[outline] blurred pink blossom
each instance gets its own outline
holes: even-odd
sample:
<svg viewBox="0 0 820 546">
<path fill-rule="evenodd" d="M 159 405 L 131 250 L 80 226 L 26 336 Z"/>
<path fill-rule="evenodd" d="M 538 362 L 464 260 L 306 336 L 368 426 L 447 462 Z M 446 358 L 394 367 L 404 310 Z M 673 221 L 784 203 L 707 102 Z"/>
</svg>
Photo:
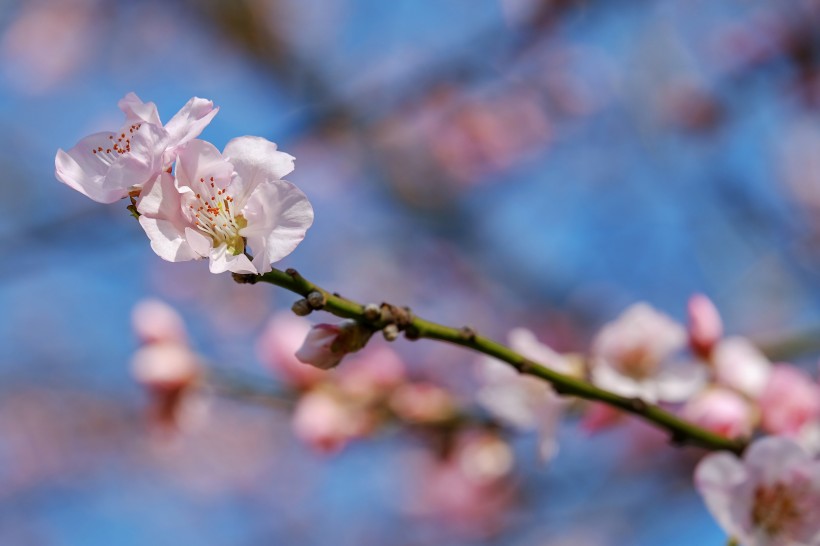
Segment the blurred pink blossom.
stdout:
<svg viewBox="0 0 820 546">
<path fill-rule="evenodd" d="M 332 389 L 320 389 L 310 390 L 299 399 L 292 420 L 292 428 L 297 437 L 316 450 L 323 453 L 336 453 L 350 440 L 367 434 L 375 424 L 369 413 L 346 400 L 343 394 Z"/>
<path fill-rule="evenodd" d="M 486 536 L 497 532 L 502 525 L 505 513 L 513 501 L 513 489 L 510 480 L 514 462 L 513 454 L 509 446 L 494 433 L 472 431 L 460 435 L 452 450 L 443 460 L 428 458 L 414 484 L 413 496 L 408 508 L 419 515 L 437 519 L 443 524 L 466 535 Z"/>
<path fill-rule="evenodd" d="M 688 361 L 675 361 L 672 356 L 685 346 L 686 333 L 682 326 L 645 303 L 638 303 L 625 310 L 619 318 L 603 327 L 594 340 L 591 352 L 591 377 L 594 384 L 624 396 L 639 397 L 649 402 L 663 401 L 668 402 L 683 402 L 699 390 L 705 381 L 706 372 L 704 368 Z"/>
<path fill-rule="evenodd" d="M 539 438 L 539 453 L 543 461 L 551 459 L 558 448 L 554 436 L 563 411 L 564 401 L 556 394 L 549 384 L 538 378 L 521 374 L 509 365 L 490 358 L 482 358 L 478 364 L 477 373 L 481 383 L 476 395 L 477 402 L 488 411 L 506 424 L 523 431 L 537 430 Z M 533 333 L 523 328 L 516 328 L 509 333 L 508 338 L 511 347 L 525 357 L 562 373 L 577 374 L 577 369 L 574 363 L 538 341 Z"/>
<path fill-rule="evenodd" d="M 788 439 L 780 437 L 767 437 L 754 442 L 747 450 L 742 460 L 727 452 L 714 453 L 704 458 L 695 470 L 695 483 L 711 513 L 723 529 L 741 544 L 751 546 L 815 546 L 820 544 L 820 461 L 813 460 L 800 446 Z"/>
<path fill-rule="evenodd" d="M 197 382 L 200 372 L 198 356 L 186 345 L 170 342 L 162 342 L 147 345 L 139 349 L 132 358 L 132 373 L 137 382 L 143 386 L 151 398 L 150 414 L 158 424 L 172 427 L 178 425 L 180 412 L 186 392 Z"/>
<path fill-rule="evenodd" d="M 763 392 L 771 372 L 771 364 L 762 352 L 746 339 L 741 337 L 732 337 L 722 340 L 715 348 L 712 355 L 712 363 L 716 380 L 719 384 L 733 389 L 753 399 L 757 399 Z"/>
<path fill-rule="evenodd" d="M 157 343 L 174 343 L 186 345 L 188 341 L 186 330 L 183 320 L 176 310 L 169 305 L 157 299 L 147 299 L 139 302 L 132 311 L 132 326 L 135 333 L 141 342 L 146 344 Z"/>
<path fill-rule="evenodd" d="M 703 358 L 708 358 L 715 346 L 723 335 L 723 325 L 721 317 L 713 302 L 703 294 L 694 294 L 688 302 L 688 327 L 689 343 L 694 353 Z"/>
<path fill-rule="evenodd" d="M 299 389 L 309 388 L 323 379 L 324 373 L 315 367 L 304 363 L 296 358 L 296 353 L 310 330 L 310 322 L 304 318 L 298 317 L 289 311 L 284 311 L 273 316 L 269 321 L 258 339 L 256 347 L 259 360 L 272 372 L 288 383 Z"/>
<path fill-rule="evenodd" d="M 810 376 L 803 371 L 786 363 L 773 366 L 767 382 L 760 396 L 759 401 L 762 413 L 762 425 L 765 430 L 773 434 L 782 435 L 798 438 L 807 427 L 820 420 L 820 385 L 813 381 Z"/>
<path fill-rule="evenodd" d="M 747 438 L 751 437 L 759 413 L 755 405 L 739 394 L 726 388 L 716 387 L 705 390 L 689 400 L 680 412 L 683 418 L 697 425 L 727 438 Z"/>
<path fill-rule="evenodd" d="M 441 422 L 451 419 L 456 415 L 457 408 L 455 399 L 449 391 L 435 384 L 426 382 L 413 382 L 399 386 L 392 394 L 389 400 L 389 407 L 401 419 L 409 423 L 426 424 Z"/>
<path fill-rule="evenodd" d="M 392 348 L 383 344 L 373 346 L 349 359 L 345 366 L 338 370 L 337 385 L 350 396 L 360 399 L 369 400 L 382 396 L 387 392 L 396 388 L 406 380 L 406 371 L 404 363 Z"/>
</svg>

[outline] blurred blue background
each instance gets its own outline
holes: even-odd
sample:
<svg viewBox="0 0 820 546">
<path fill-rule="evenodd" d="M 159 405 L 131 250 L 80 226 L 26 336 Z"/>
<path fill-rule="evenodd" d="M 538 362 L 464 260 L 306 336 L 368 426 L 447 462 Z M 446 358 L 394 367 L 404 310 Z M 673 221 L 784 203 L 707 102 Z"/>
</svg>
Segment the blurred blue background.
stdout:
<svg viewBox="0 0 820 546">
<path fill-rule="evenodd" d="M 470 537 L 414 516 L 404 506 L 408 441 L 394 434 L 359 443 L 332 459 L 313 454 L 292 439 L 287 414 L 228 400 L 210 399 L 206 424 L 181 438 L 159 442 L 145 429 L 143 392 L 132 381 L 127 364 L 136 346 L 129 322 L 132 305 L 151 295 L 173 303 L 187 319 L 196 348 L 214 362 L 265 376 L 254 355 L 254 341 L 271 312 L 291 304 L 293 296 L 266 286 L 236 286 L 228 276 L 210 276 L 204 263 L 168 264 L 156 257 L 123 203 L 104 207 L 54 180 L 53 155 L 91 132 L 120 126 L 116 101 L 129 91 L 157 104 L 165 122 L 192 96 L 209 97 L 221 110 L 202 136 L 218 146 L 241 134 L 265 136 L 298 159 L 291 179 L 312 200 L 317 218 L 304 243 L 284 262 L 322 285 L 363 301 L 395 301 L 439 322 L 472 325 L 500 339 L 512 325 L 528 325 L 559 350 L 582 350 L 598 326 L 634 301 L 645 300 L 681 319 L 689 294 L 703 291 L 716 300 L 730 331 L 771 339 L 811 330 L 820 320 L 820 119 L 820 4 L 807 0 L 760 3 L 737 0 L 580 1 L 566 0 L 322 0 L 152 1 L 45 0 L 0 3 L 0 187 L 3 193 L 0 235 L 6 255 L 0 271 L 0 545 L 494 544 L 523 545 L 723 544 L 725 539 L 690 486 L 692 455 L 660 447 L 647 454 L 632 436 L 615 432 L 589 438 L 570 422 L 560 433 L 561 453 L 549 467 L 535 462 L 530 437 L 517 440 L 519 498 L 494 533 Z M 451 348 L 397 345 L 410 364 L 458 383 L 474 358 Z"/>
</svg>

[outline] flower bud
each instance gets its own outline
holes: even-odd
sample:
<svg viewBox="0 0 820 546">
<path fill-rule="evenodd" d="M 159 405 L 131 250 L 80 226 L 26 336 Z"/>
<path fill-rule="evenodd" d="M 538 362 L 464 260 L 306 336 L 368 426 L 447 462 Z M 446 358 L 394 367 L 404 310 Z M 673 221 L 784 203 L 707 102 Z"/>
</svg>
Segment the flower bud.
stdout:
<svg viewBox="0 0 820 546">
<path fill-rule="evenodd" d="M 344 355 L 357 351 L 364 347 L 374 331 L 353 320 L 346 320 L 336 324 L 320 324 L 313 326 L 308 333 L 302 346 L 296 351 L 295 355 L 301 362 L 312 365 L 321 369 L 329 369 L 338 365 Z"/>
<path fill-rule="evenodd" d="M 139 349 L 132 358 L 132 373 L 137 382 L 145 387 L 152 401 L 152 414 L 156 421 L 165 425 L 175 425 L 178 411 L 183 401 L 186 391 L 197 381 L 199 374 L 199 366 L 197 357 L 187 346 L 174 343 L 154 343 Z"/>
<path fill-rule="evenodd" d="M 701 294 L 694 294 L 688 302 L 688 334 L 690 346 L 694 353 L 703 358 L 708 358 L 723 334 L 723 324 L 718 310 L 709 298 Z"/>
</svg>

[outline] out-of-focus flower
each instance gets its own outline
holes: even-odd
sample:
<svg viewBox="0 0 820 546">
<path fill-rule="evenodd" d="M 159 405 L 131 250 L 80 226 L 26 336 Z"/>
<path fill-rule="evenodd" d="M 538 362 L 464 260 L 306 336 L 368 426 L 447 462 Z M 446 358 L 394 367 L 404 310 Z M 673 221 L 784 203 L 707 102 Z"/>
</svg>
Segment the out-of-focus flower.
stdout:
<svg viewBox="0 0 820 546">
<path fill-rule="evenodd" d="M 452 394 L 445 389 L 432 383 L 421 382 L 407 383 L 397 388 L 392 394 L 389 400 L 389 407 L 399 418 L 407 422 L 417 424 L 427 424 L 443 422 L 453 418 L 456 414 L 457 406 Z"/>
<path fill-rule="evenodd" d="M 372 400 L 383 396 L 403 383 L 406 379 L 406 373 L 405 364 L 395 352 L 387 345 L 378 345 L 372 347 L 353 358 L 338 372 L 337 379 L 338 386 L 349 395 L 360 400 Z M 352 332 L 342 334 L 342 336 L 352 336 L 352 339 L 337 340 L 341 345 L 349 344 L 353 347 L 365 342 L 369 335 L 370 330 L 359 326 L 351 326 Z"/>
<path fill-rule="evenodd" d="M 358 405 L 352 404 L 340 392 L 330 389 L 314 389 L 302 396 L 297 404 L 292 421 L 292 425 L 295 435 L 311 447 L 322 453 L 334 453 L 341 449 L 349 440 L 363 436 L 370 432 L 375 424 L 371 414 Z"/>
<path fill-rule="evenodd" d="M 188 391 L 198 382 L 201 374 L 199 358 L 189 346 L 183 320 L 172 307 L 159 300 L 149 299 L 137 303 L 132 312 L 132 325 L 137 336 L 143 344 L 132 357 L 131 368 L 135 380 L 143 386 L 151 398 L 150 410 L 155 421 L 164 426 L 175 426 L 180 424 L 180 413 Z"/>
<path fill-rule="evenodd" d="M 152 249 L 163 259 L 175 262 L 209 257 L 211 272 L 264 273 L 270 271 L 271 264 L 290 254 L 302 240 L 313 221 L 313 210 L 306 196 L 292 184 L 280 179 L 293 170 L 293 157 L 278 150 L 275 144 L 262 138 L 245 136 L 234 139 L 227 144 L 223 155 L 210 143 L 200 140 L 190 141 L 179 154 L 175 179 L 169 174 L 164 172 L 146 185 L 138 202 L 139 221 L 151 241 Z M 245 255 L 246 245 L 253 251 L 253 262 Z"/>
<path fill-rule="evenodd" d="M 760 406 L 762 413 L 762 425 L 765 430 L 773 434 L 783 435 L 798 439 L 805 430 L 820 419 L 820 385 L 814 382 L 808 374 L 793 366 L 786 364 L 780 364 L 773 367 L 759 399 Z"/>
<path fill-rule="evenodd" d="M 668 402 L 682 402 L 694 394 L 705 383 L 706 369 L 691 362 L 675 361 L 672 356 L 684 346 L 687 333 L 678 323 L 644 303 L 639 303 L 630 307 L 615 321 L 605 325 L 594 340 L 591 353 L 591 377 L 594 384 L 624 396 L 639 397 L 649 402 L 663 401 Z"/>
<path fill-rule="evenodd" d="M 58 150 L 55 160 L 55 172 L 57 179 L 97 202 L 112 203 L 134 192 L 138 192 L 146 185 L 171 166 L 179 148 L 200 134 L 218 111 L 211 101 L 194 97 L 163 127 L 154 102 L 144 103 L 133 93 L 129 93 L 117 104 L 126 116 L 125 124 L 116 132 L 101 132 L 85 137 L 67 152 Z"/>
<path fill-rule="evenodd" d="M 711 513 L 723 529 L 745 546 L 815 546 L 820 544 L 820 461 L 813 460 L 799 445 L 788 439 L 780 437 L 767 437 L 754 442 L 747 450 L 742 461 L 732 454 L 722 452 L 709 455 L 699 464 L 695 472 L 695 483 Z"/>
<path fill-rule="evenodd" d="M 307 389 L 321 381 L 325 374 L 315 367 L 304 363 L 296 358 L 296 353 L 304 341 L 310 330 L 310 322 L 303 318 L 298 317 L 289 312 L 280 312 L 271 318 L 257 342 L 257 356 L 271 371 L 282 379 L 299 389 Z"/>
<path fill-rule="evenodd" d="M 772 366 L 764 354 L 745 338 L 737 337 L 724 339 L 714 348 L 711 361 L 714 369 L 715 379 L 719 384 L 733 389 L 753 399 L 757 399 L 762 393 L 769 378 Z"/>
<path fill-rule="evenodd" d="M 139 349 L 132 358 L 132 373 L 137 382 L 145 388 L 152 400 L 151 409 L 153 416 L 158 423 L 165 425 L 177 425 L 178 413 L 187 390 L 197 382 L 199 375 L 199 363 L 196 354 L 186 345 L 175 343 L 162 342 L 147 345 Z"/>
<path fill-rule="evenodd" d="M 712 351 L 723 335 L 723 325 L 721 317 L 713 302 L 703 294 L 695 294 L 688 301 L 688 333 L 690 346 L 694 353 L 703 358 L 708 358 Z"/>
<path fill-rule="evenodd" d="M 135 333 L 141 342 L 145 344 L 162 343 L 174 343 L 187 345 L 188 341 L 186 330 L 183 320 L 177 312 L 171 306 L 157 299 L 147 299 L 139 302 L 132 311 L 132 325 Z"/>
<path fill-rule="evenodd" d="M 701 427 L 728 438 L 747 438 L 751 436 L 759 413 L 754 405 L 741 395 L 731 390 L 719 387 L 705 390 L 689 400 L 681 411 L 682 416 L 687 420 Z"/>
<path fill-rule="evenodd" d="M 346 354 L 357 351 L 364 347 L 373 331 L 354 320 L 346 320 L 336 324 L 322 324 L 314 325 L 308 333 L 302 345 L 296 353 L 296 357 L 302 362 L 326 370 L 337 366 Z"/>
<path fill-rule="evenodd" d="M 563 402 L 548 383 L 534 377 L 522 375 L 508 365 L 489 358 L 483 358 L 478 364 L 478 374 L 482 383 L 476 395 L 477 402 L 488 411 L 509 425 L 522 430 L 537 430 L 539 435 L 539 452 L 543 460 L 550 460 L 557 450 L 555 434 L 558 423 L 563 412 Z M 525 357 L 562 373 L 573 374 L 578 370 L 576 364 L 537 341 L 533 333 L 523 328 L 519 328 L 510 332 L 508 338 L 511 347 Z"/>
<path fill-rule="evenodd" d="M 420 470 L 420 476 L 414 483 L 412 500 L 407 507 L 418 515 L 435 518 L 445 525 L 468 535 L 487 535 L 498 531 L 503 521 L 505 512 L 513 500 L 513 489 L 509 479 L 513 468 L 514 458 L 510 447 L 494 433 L 471 431 L 461 435 L 450 453 L 442 460 L 429 460 L 425 468 Z"/>
</svg>

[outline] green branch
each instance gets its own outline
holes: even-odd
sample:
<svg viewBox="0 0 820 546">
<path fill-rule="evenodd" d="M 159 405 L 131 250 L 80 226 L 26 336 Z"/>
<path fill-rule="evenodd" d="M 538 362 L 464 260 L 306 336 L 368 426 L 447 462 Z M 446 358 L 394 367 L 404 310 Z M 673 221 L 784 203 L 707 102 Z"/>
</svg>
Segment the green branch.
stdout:
<svg viewBox="0 0 820 546">
<path fill-rule="evenodd" d="M 696 426 L 655 405 L 649 404 L 638 398 L 625 397 L 600 388 L 581 380 L 560 373 L 526 358 L 509 348 L 478 334 L 469 328 L 455 328 L 442 325 L 415 316 L 406 308 L 401 308 L 388 304 L 366 306 L 326 290 L 305 279 L 292 268 L 284 272 L 273 268 L 271 272 L 261 275 L 234 274 L 234 279 L 240 283 L 252 284 L 263 282 L 281 287 L 305 297 L 293 306 L 296 312 L 322 309 L 339 317 L 354 319 L 377 330 L 383 330 L 387 338 L 395 338 L 399 331 L 403 331 L 408 339 L 428 338 L 455 344 L 490 356 L 509 364 L 521 373 L 531 375 L 549 382 L 558 393 L 593 401 L 598 401 L 639 416 L 670 433 L 672 442 L 676 444 L 689 444 L 712 450 L 726 450 L 739 454 L 746 448 L 746 442 L 727 439 Z"/>
</svg>

